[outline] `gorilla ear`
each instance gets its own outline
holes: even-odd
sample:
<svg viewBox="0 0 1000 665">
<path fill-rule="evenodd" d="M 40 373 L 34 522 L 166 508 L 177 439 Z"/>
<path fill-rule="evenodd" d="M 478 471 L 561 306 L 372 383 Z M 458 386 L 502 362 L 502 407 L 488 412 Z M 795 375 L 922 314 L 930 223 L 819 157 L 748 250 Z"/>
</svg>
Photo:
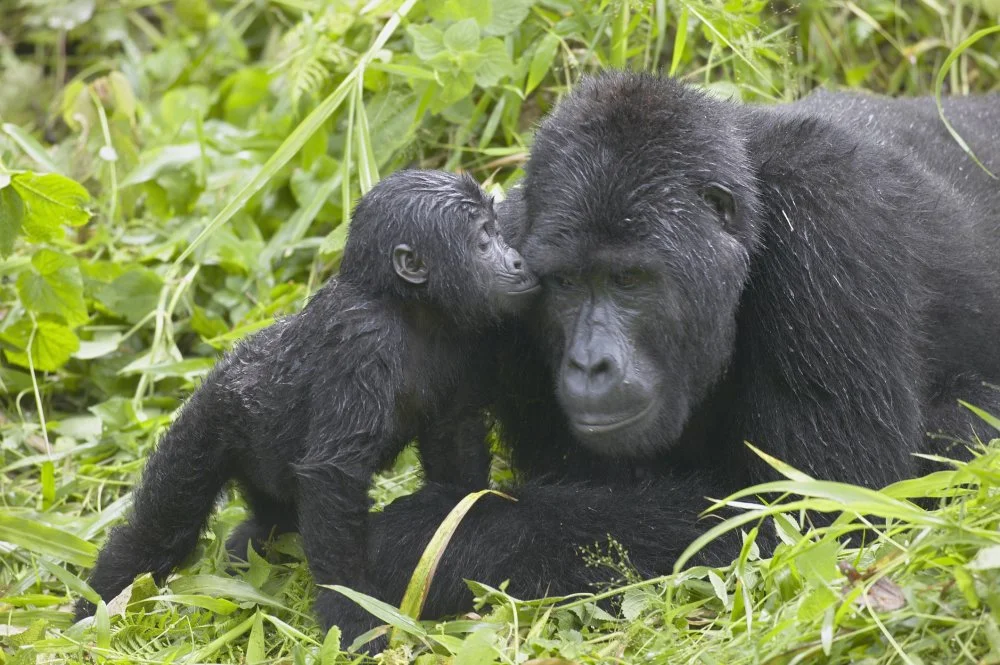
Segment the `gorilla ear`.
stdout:
<svg viewBox="0 0 1000 665">
<path fill-rule="evenodd" d="M 417 285 L 427 283 L 429 269 L 425 263 L 409 245 L 403 244 L 399 244 L 393 249 L 392 256 L 393 267 L 397 275 L 405 281 Z"/>
<path fill-rule="evenodd" d="M 702 191 L 702 197 L 709 204 L 719 217 L 723 224 L 727 229 L 732 225 L 736 215 L 736 206 L 734 197 L 731 191 L 727 188 L 718 184 L 711 184 Z"/>
</svg>

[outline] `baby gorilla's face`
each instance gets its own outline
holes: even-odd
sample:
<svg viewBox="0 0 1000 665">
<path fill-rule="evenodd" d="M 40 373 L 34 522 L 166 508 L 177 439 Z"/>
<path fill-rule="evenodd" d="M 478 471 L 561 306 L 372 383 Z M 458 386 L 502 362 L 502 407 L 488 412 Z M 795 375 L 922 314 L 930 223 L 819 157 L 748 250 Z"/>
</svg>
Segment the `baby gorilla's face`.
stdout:
<svg viewBox="0 0 1000 665">
<path fill-rule="evenodd" d="M 540 286 L 538 278 L 527 267 L 525 262 L 519 252 L 508 245 L 498 231 L 495 217 L 492 210 L 475 220 L 475 255 L 488 279 L 490 297 L 500 312 L 509 313 L 521 311 L 532 300 L 532 296 L 539 292 Z"/>
</svg>

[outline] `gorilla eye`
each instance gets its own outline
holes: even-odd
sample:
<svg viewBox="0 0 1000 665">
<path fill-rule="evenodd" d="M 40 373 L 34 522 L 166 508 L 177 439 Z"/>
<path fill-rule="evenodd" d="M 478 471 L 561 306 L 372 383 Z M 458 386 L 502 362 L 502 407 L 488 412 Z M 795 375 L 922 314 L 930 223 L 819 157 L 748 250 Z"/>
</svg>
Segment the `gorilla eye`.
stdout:
<svg viewBox="0 0 1000 665">
<path fill-rule="evenodd" d="M 644 279 L 644 273 L 638 269 L 628 269 L 618 272 L 612 273 L 611 278 L 612 283 L 616 286 L 623 289 L 631 289 L 640 285 Z"/>
<path fill-rule="evenodd" d="M 735 201 L 731 191 L 722 185 L 714 184 L 705 188 L 702 193 L 702 197 L 707 202 L 726 227 L 731 224 L 735 216 Z"/>
<path fill-rule="evenodd" d="M 478 246 L 481 251 L 486 251 L 491 243 L 491 236 L 487 227 L 484 223 L 480 228 L 477 240 Z"/>
</svg>

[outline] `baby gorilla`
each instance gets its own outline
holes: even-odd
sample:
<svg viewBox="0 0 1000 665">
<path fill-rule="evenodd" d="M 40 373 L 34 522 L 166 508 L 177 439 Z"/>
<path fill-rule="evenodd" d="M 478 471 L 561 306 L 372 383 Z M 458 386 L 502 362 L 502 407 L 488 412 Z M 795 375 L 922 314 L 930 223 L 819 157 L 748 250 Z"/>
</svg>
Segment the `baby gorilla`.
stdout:
<svg viewBox="0 0 1000 665">
<path fill-rule="evenodd" d="M 115 596 L 139 574 L 150 571 L 160 582 L 192 551 L 224 485 L 234 479 L 241 487 L 254 515 L 229 541 L 244 556 L 247 542 L 264 541 L 272 532 L 300 531 L 309 563 L 317 583 L 345 585 L 368 594 L 373 591 L 366 565 L 367 490 L 373 473 L 389 464 L 409 441 L 417 437 L 429 479 L 475 488 L 487 485 L 488 461 L 481 409 L 489 403 L 498 367 L 495 342 L 503 320 L 521 309 L 538 289 L 538 279 L 526 270 L 520 255 L 499 236 L 492 201 L 471 178 L 430 171 L 402 171 L 380 182 L 357 205 L 338 278 L 325 285 L 299 314 L 278 322 L 239 344 L 221 360 L 190 399 L 147 462 L 128 523 L 114 529 L 99 556 L 89 584 L 105 601 Z M 315 609 L 324 629 L 337 623 L 348 641 L 376 624 L 369 615 L 336 592 L 320 588 Z M 92 614 L 94 605 L 81 598 L 76 607 L 78 618 Z"/>
</svg>

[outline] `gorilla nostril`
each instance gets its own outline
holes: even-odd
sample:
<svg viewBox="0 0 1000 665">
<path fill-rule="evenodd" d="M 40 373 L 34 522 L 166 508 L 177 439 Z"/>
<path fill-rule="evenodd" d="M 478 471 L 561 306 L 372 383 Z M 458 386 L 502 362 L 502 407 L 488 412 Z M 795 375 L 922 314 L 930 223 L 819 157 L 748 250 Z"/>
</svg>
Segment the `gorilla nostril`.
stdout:
<svg viewBox="0 0 1000 665">
<path fill-rule="evenodd" d="M 589 374 L 591 378 L 602 378 L 608 376 L 612 373 L 612 364 L 609 358 L 602 358 L 592 365 L 589 370 Z"/>
<path fill-rule="evenodd" d="M 521 270 L 522 264 L 522 260 L 520 259 L 514 259 L 513 262 L 513 266 L 514 270 Z"/>
</svg>

